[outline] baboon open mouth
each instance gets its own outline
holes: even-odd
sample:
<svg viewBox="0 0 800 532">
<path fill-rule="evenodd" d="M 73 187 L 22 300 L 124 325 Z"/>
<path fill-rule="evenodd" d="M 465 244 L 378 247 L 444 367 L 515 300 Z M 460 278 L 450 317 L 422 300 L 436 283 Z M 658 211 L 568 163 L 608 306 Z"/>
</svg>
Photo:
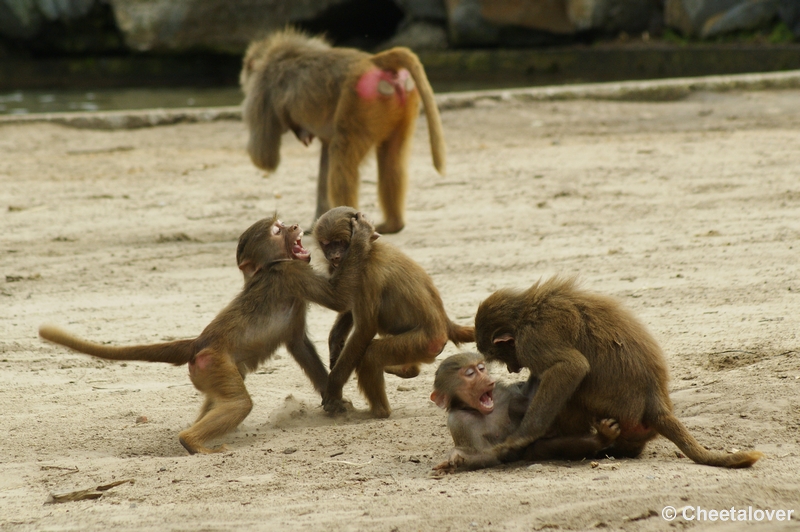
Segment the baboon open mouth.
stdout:
<svg viewBox="0 0 800 532">
<path fill-rule="evenodd" d="M 481 395 L 479 399 L 480 404 L 484 410 L 489 411 L 489 412 L 493 410 L 494 403 L 493 402 L 493 390 L 489 390 Z"/>
<path fill-rule="evenodd" d="M 298 238 L 293 245 L 291 250 L 292 256 L 296 259 L 306 261 L 310 261 L 310 252 L 302 246 L 301 238 Z"/>
</svg>

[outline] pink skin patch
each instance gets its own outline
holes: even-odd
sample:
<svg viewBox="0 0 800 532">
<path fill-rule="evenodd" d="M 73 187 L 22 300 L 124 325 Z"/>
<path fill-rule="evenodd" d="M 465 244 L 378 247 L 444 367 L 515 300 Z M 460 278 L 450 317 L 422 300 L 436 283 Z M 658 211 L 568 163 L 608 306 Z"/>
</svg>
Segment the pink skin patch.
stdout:
<svg viewBox="0 0 800 532">
<path fill-rule="evenodd" d="M 409 72 L 405 68 L 395 72 L 388 70 L 382 70 L 376 67 L 373 67 L 361 76 L 358 81 L 356 88 L 358 94 L 362 99 L 369 100 L 373 100 L 379 97 L 387 98 L 396 94 L 399 97 L 401 105 L 405 103 L 407 92 L 414 91 L 414 84 Z"/>
<path fill-rule="evenodd" d="M 640 422 L 640 423 L 620 421 L 619 423 L 622 436 L 632 438 L 640 438 L 647 437 L 651 434 L 653 429 Z"/>
<path fill-rule="evenodd" d="M 209 367 L 210 363 L 210 355 L 207 353 L 197 355 L 194 360 L 189 363 L 189 372 L 191 376 L 195 376 L 199 372 L 203 372 Z"/>
</svg>

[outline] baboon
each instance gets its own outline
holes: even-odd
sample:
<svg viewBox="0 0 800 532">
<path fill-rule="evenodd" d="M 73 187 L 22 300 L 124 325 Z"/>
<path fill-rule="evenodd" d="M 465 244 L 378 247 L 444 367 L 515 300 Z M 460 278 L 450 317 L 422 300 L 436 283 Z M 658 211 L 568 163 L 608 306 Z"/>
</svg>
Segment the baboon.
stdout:
<svg viewBox="0 0 800 532">
<path fill-rule="evenodd" d="M 611 450 L 616 456 L 638 457 L 648 441 L 660 434 L 674 442 L 684 454 L 698 463 L 731 468 L 749 467 L 763 455 L 757 451 L 745 451 L 728 454 L 710 451 L 701 446 L 673 414 L 668 389 L 668 372 L 660 347 L 644 326 L 628 311 L 611 298 L 587 292 L 577 287 L 575 279 L 553 278 L 535 284 L 525 291 L 499 290 L 480 304 L 475 319 L 477 348 L 490 361 L 503 361 L 510 372 L 518 372 L 524 367 L 540 380 L 540 384 L 518 428 L 503 442 L 493 448 L 492 453 L 501 461 L 542 437 L 552 428 L 562 435 L 581 434 L 589 430 L 592 419 L 612 418 L 618 421 L 621 431 Z"/>
<path fill-rule="evenodd" d="M 461 353 L 447 358 L 437 368 L 431 400 L 448 411 L 447 424 L 455 445 L 447 460 L 433 468 L 437 470 L 476 469 L 501 464 L 500 460 L 490 452 L 493 446 L 503 441 L 518 427 L 539 384 L 537 377 L 531 377 L 527 381 L 510 384 L 497 383 L 489 374 L 483 356 L 475 353 Z M 506 457 L 506 461 L 560 459 L 577 460 L 594 457 L 612 445 L 621 431 L 615 420 L 605 419 L 592 422 L 593 433 L 563 437 L 551 430 L 544 436 L 522 449 L 515 455 Z"/>
<path fill-rule="evenodd" d="M 301 245 L 302 231 L 298 225 L 286 226 L 276 216 L 255 223 L 240 236 L 236 253 L 237 263 L 244 276 L 244 289 L 203 331 L 197 338 L 150 345 L 112 347 L 79 339 L 53 326 L 43 325 L 39 330 L 40 337 L 83 353 L 109 360 L 134 360 L 170 363 L 176 365 L 188 364 L 190 379 L 197 389 L 207 396 L 194 425 L 179 434 L 179 441 L 190 454 L 224 451 L 224 445 L 213 449 L 204 446 L 205 442 L 231 431 L 243 421 L 252 408 L 252 402 L 244 384 L 244 377 L 268 359 L 283 344 L 321 394 L 326 388 L 328 373 L 306 333 L 307 300 L 340 311 L 346 310 L 336 289 L 353 290 L 347 283 L 347 270 L 343 269 L 344 275 L 334 275 L 330 280 L 314 271 L 310 265 L 310 252 Z"/>
<path fill-rule="evenodd" d="M 318 181 L 316 219 L 332 207 L 345 205 L 358 208 L 359 165 L 371 148 L 376 145 L 378 165 L 378 196 L 385 220 L 377 229 L 383 233 L 399 232 L 404 226 L 404 208 L 407 185 L 407 160 L 421 99 L 424 104 L 434 165 L 439 173 L 445 172 L 445 150 L 441 121 L 431 87 L 418 57 L 410 49 L 399 47 L 372 55 L 355 49 L 331 47 L 322 37 L 311 37 L 290 28 L 252 43 L 244 56 L 240 82 L 244 95 L 243 116 L 250 133 L 248 148 L 253 164 L 271 172 L 279 165 L 281 136 L 290 129 L 305 146 L 318 136 L 322 144 Z"/>
<path fill-rule="evenodd" d="M 474 341 L 474 328 L 456 325 L 448 318 L 438 291 L 425 271 L 405 254 L 387 243 L 376 240 L 380 235 L 371 231 L 351 235 L 350 220 L 356 213 L 351 207 L 336 207 L 320 217 L 314 229 L 314 235 L 324 254 L 333 275 L 351 268 L 358 273 L 357 287 L 348 294 L 342 290 L 349 311 L 339 315 L 328 341 L 331 349 L 331 371 L 326 391 L 323 395 L 323 406 L 330 414 L 343 411 L 342 388 L 352 372 L 356 371 L 359 387 L 369 403 L 371 412 L 375 417 L 388 417 L 391 411 L 385 391 L 384 370 L 408 378 L 418 375 L 420 363 L 431 363 L 443 349 L 448 339 L 456 343 Z M 354 245 L 361 236 L 365 240 Z"/>
</svg>

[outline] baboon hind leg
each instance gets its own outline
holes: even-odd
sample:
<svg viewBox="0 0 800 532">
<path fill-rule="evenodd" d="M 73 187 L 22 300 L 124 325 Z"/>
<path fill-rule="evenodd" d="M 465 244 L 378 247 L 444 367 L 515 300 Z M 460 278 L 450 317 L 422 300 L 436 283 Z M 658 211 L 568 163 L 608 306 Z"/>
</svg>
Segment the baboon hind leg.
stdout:
<svg viewBox="0 0 800 532">
<path fill-rule="evenodd" d="M 179 434 L 179 441 L 190 454 L 219 452 L 225 450 L 224 446 L 212 449 L 204 445 L 207 441 L 225 434 L 237 427 L 247 416 L 252 408 L 252 401 L 245 387 L 243 378 L 236 366 L 227 354 L 212 350 L 202 350 L 189 365 L 190 377 L 196 388 L 206 394 L 206 400 L 201 410 L 201 414 L 193 425 Z"/>
<path fill-rule="evenodd" d="M 388 367 L 392 369 L 408 368 L 412 370 L 419 367 L 419 363 L 431 363 L 442 350 L 447 340 L 446 335 L 439 337 L 425 331 L 414 331 L 393 336 L 389 336 L 372 340 L 364 356 L 356 370 L 358 378 L 358 385 L 370 404 L 370 410 L 375 417 L 389 417 L 391 410 L 385 390 L 384 370 Z"/>
<path fill-rule="evenodd" d="M 330 209 L 328 193 L 329 155 L 329 146 L 327 142 L 322 141 L 317 188 L 317 203 L 314 223 L 321 216 Z"/>
<path fill-rule="evenodd" d="M 407 188 L 407 163 L 415 121 L 416 113 L 399 123 L 392 133 L 376 150 L 378 166 L 378 199 L 384 215 L 384 222 L 375 227 L 378 233 L 396 233 L 404 228 L 404 213 Z"/>
<path fill-rule="evenodd" d="M 371 147 L 372 143 L 367 132 L 358 131 L 356 132 L 337 132 L 329 145 L 328 154 L 329 159 L 328 184 L 328 191 L 329 207 L 348 206 L 358 209 L 359 170 L 359 166 Z"/>
</svg>

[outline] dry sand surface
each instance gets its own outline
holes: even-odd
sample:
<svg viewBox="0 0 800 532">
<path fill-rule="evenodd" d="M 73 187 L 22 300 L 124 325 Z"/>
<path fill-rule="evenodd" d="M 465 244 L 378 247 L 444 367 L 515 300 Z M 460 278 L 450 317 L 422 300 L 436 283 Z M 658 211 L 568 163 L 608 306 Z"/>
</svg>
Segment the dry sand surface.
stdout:
<svg viewBox="0 0 800 532">
<path fill-rule="evenodd" d="M 451 447 L 444 414 L 428 398 L 436 363 L 412 381 L 386 376 L 393 416 L 372 420 L 352 380 L 344 390 L 358 411 L 338 420 L 326 417 L 310 384 L 283 349 L 246 381 L 256 406 L 238 430 L 223 438 L 231 452 L 188 457 L 176 435 L 191 423 L 202 401 L 183 368 L 159 364 L 103 362 L 38 340 L 37 327 L 47 321 L 94 340 L 116 344 L 147 343 L 195 336 L 238 291 L 243 282 L 234 262 L 236 239 L 247 226 L 277 209 L 284 220 L 309 225 L 313 211 L 318 144 L 308 150 L 287 136 L 280 170 L 267 178 L 248 161 L 244 126 L 235 120 L 118 131 L 79 130 L 46 123 L 0 126 L 0 382 L 0 530 L 496 530 L 591 529 L 659 530 L 690 527 L 738 530 L 742 522 L 663 521 L 662 508 L 794 510 L 792 522 L 760 521 L 763 529 L 797 528 L 800 508 L 800 90 L 754 92 L 696 93 L 674 102 L 501 102 L 478 99 L 472 107 L 443 112 L 448 148 L 448 173 L 440 178 L 431 167 L 424 120 L 418 126 L 412 158 L 406 230 L 383 237 L 418 261 L 432 276 L 454 321 L 469 325 L 479 302 L 499 287 L 523 287 L 555 273 L 579 274 L 585 287 L 618 297 L 646 323 L 666 352 L 676 413 L 705 446 L 720 450 L 759 448 L 766 456 L 749 470 L 726 470 L 697 465 L 677 455 L 675 446 L 663 438 L 653 441 L 639 459 L 521 464 L 436 478 L 429 473 Z M 333 312 L 312 307 L 308 330 L 324 360 Z M 91 488 L 129 479 L 96 499 L 45 505 L 51 494 Z M 362 209 L 377 221 L 374 160 L 363 167 Z M 491 370 L 503 380 L 520 379 L 498 366 Z M 450 344 L 439 359 L 458 351 Z"/>
</svg>

